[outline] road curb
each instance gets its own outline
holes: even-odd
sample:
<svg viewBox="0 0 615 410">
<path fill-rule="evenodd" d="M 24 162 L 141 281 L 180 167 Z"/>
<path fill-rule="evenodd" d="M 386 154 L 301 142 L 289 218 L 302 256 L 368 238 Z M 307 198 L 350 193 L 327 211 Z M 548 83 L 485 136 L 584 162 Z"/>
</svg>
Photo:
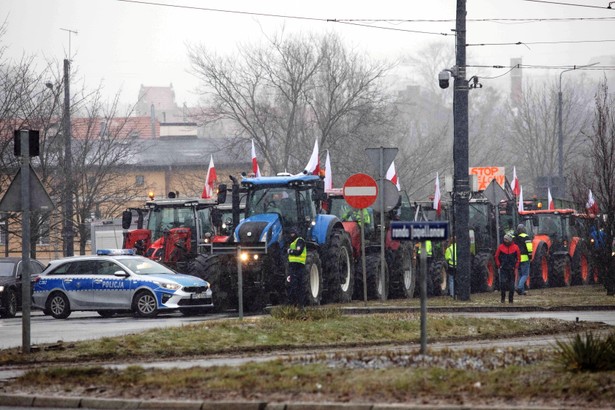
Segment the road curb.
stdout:
<svg viewBox="0 0 615 410">
<path fill-rule="evenodd" d="M 37 396 L 0 394 L 0 402 L 2 406 L 71 408 L 112 409 L 206 410 L 351 410 L 430 410 L 493 409 L 493 406 L 474 405 L 470 404 L 454 405 L 440 404 L 436 405 L 422 404 L 415 404 L 353 403 L 319 402 L 271 403 L 259 401 L 175 401 L 153 400 L 117 399 L 78 397 L 50 396 Z M 559 409 L 559 407 L 542 406 L 525 406 L 498 406 L 499 410 L 513 409 L 518 410 L 552 410 Z"/>
<path fill-rule="evenodd" d="M 504 306 L 482 306 L 478 307 L 462 306 L 454 306 L 449 307 L 439 306 L 427 307 L 427 313 L 455 313 L 464 312 L 468 313 L 483 312 L 487 313 L 506 312 L 554 312 L 577 311 L 611 311 L 615 310 L 615 305 L 581 306 L 561 306 L 549 307 L 527 306 L 517 306 L 508 304 Z M 350 315 L 355 314 L 390 313 L 420 313 L 420 307 L 386 306 L 381 307 L 377 306 L 369 306 L 367 307 L 340 307 L 341 313 Z"/>
</svg>

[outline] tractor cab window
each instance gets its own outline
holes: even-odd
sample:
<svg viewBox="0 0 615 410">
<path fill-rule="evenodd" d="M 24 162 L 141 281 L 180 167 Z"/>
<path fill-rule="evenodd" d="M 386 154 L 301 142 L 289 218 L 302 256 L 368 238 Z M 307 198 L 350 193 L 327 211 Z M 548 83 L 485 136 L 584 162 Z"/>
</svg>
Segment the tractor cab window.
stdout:
<svg viewBox="0 0 615 410">
<path fill-rule="evenodd" d="M 469 227 L 477 232 L 485 233 L 489 231 L 489 220 L 490 222 L 489 214 L 490 210 L 488 204 L 482 203 L 471 203 L 469 209 Z"/>
<path fill-rule="evenodd" d="M 551 237 L 555 237 L 562 238 L 562 225 L 560 221 L 560 216 L 556 215 L 541 215 L 538 219 L 539 223 L 537 229 L 537 234 L 547 235 Z"/>
<path fill-rule="evenodd" d="M 200 228 L 200 238 L 204 238 L 206 233 L 211 233 L 214 231 L 211 220 L 211 210 L 209 207 L 204 209 L 198 209 L 197 214 L 198 221 Z"/>
<path fill-rule="evenodd" d="M 196 227 L 196 222 L 194 219 L 193 209 L 189 207 L 184 207 L 180 208 L 156 208 L 150 215 L 147 227 L 152 233 L 152 240 L 156 240 L 163 236 L 164 232 L 174 228 L 183 227 L 188 227 L 195 231 Z"/>
<path fill-rule="evenodd" d="M 308 220 L 312 221 L 315 220 L 317 210 L 316 209 L 315 201 L 313 200 L 312 191 L 310 190 L 307 190 L 298 192 L 299 204 L 300 216 L 304 222 Z M 299 221 L 299 219 L 296 220 Z"/>
<path fill-rule="evenodd" d="M 345 215 L 353 209 L 350 206 L 343 197 L 336 197 L 330 199 L 330 207 L 329 214 L 334 215 L 341 219 Z"/>
<path fill-rule="evenodd" d="M 297 220 L 296 194 L 295 190 L 284 188 L 268 188 L 261 189 L 251 192 L 247 200 L 246 209 L 246 216 L 248 216 L 270 213 L 276 213 L 290 220 Z"/>
</svg>

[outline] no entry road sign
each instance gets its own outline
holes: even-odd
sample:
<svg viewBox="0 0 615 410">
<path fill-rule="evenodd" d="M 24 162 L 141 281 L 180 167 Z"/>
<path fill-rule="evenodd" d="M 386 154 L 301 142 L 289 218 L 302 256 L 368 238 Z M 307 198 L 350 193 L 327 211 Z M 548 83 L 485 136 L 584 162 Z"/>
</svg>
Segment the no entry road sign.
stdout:
<svg viewBox="0 0 615 410">
<path fill-rule="evenodd" d="M 343 194 L 344 198 L 349 205 L 355 208 L 366 208 L 373 204 L 377 197 L 378 193 L 378 187 L 376 182 L 370 175 L 359 173 L 351 176 L 347 179 L 343 187 Z"/>
</svg>

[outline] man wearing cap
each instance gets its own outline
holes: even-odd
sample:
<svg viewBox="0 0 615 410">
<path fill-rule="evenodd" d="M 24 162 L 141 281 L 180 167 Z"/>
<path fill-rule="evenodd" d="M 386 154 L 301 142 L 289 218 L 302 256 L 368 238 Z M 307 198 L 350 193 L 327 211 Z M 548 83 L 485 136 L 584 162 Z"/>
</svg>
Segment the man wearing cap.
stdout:
<svg viewBox="0 0 615 410">
<path fill-rule="evenodd" d="M 505 302 L 506 291 L 509 291 L 509 303 L 513 303 L 514 294 L 515 270 L 519 266 L 521 254 L 518 246 L 513 241 L 511 234 L 505 234 L 503 243 L 496 249 L 495 258 L 496 265 L 499 270 L 500 274 L 501 304 Z"/>
<path fill-rule="evenodd" d="M 531 238 L 527 234 L 524 224 L 519 224 L 517 227 L 517 234 L 515 235 L 513 240 L 520 250 L 521 254 L 519 266 L 519 279 L 516 288 L 517 293 L 520 295 L 526 295 L 525 286 L 530 273 L 530 262 L 533 251 L 533 246 Z"/>
<path fill-rule="evenodd" d="M 288 295 L 290 304 L 298 307 L 303 308 L 305 304 L 305 294 L 304 285 L 305 267 L 307 256 L 307 251 L 304 239 L 299 236 L 296 228 L 291 228 L 289 232 L 290 236 L 290 244 L 288 250 L 288 267 L 289 275 L 287 279 L 289 283 L 289 291 Z"/>
</svg>

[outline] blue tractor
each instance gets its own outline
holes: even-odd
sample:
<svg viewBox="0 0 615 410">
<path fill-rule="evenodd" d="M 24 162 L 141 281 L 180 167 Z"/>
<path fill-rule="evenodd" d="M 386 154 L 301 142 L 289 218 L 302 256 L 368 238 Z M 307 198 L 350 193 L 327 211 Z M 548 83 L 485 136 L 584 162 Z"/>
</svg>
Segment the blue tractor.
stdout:
<svg viewBox="0 0 615 410">
<path fill-rule="evenodd" d="M 353 278 L 354 268 L 350 238 L 338 217 L 321 212 L 321 202 L 326 199 L 323 180 L 319 176 L 301 174 L 251 178 L 244 178 L 240 184 L 234 180 L 233 202 L 241 201 L 239 191 L 245 195 L 245 218 L 237 224 L 233 234 L 226 242 L 207 244 L 205 252 L 200 252 L 191 264 L 190 273 L 208 280 L 212 287 L 215 309 L 221 311 L 238 306 L 238 272 L 241 267 L 244 305 L 247 311 L 260 311 L 268 304 L 285 303 L 287 292 L 288 261 L 287 252 L 291 228 L 295 228 L 306 241 L 308 250 L 305 279 L 306 301 L 309 305 L 318 305 L 322 303 L 350 301 L 353 293 Z"/>
</svg>

